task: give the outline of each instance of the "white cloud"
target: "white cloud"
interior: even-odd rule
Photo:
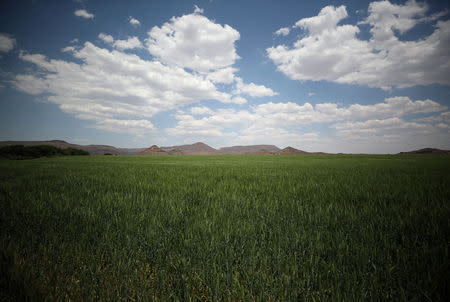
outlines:
[[[405,146],[407,141],[416,146],[411,149],[417,149],[424,146],[418,145],[418,141],[432,141],[431,146],[435,146],[446,142],[439,142],[443,139],[448,141],[449,137],[445,132],[447,128],[441,126],[447,124],[442,124],[434,125],[426,123],[410,122],[400,118],[395,117],[393,118],[369,120],[362,122],[347,122],[334,124],[331,127],[336,129],[338,138],[344,141],[362,142],[363,141],[373,144],[372,146],[379,144],[387,144]],[[400,149],[401,152],[409,149]],[[428,142],[428,147],[431,145]]]
[[[9,35],[4,33],[0,33],[0,52],[7,52],[11,51],[14,47],[16,43],[16,39]]]
[[[325,31],[329,30],[333,30],[340,21],[348,16],[345,6],[336,7],[332,6],[327,6],[322,9],[317,16],[309,18],[304,18],[296,22],[294,26],[300,28],[307,29],[311,35],[317,35]]]
[[[210,80],[215,83],[219,83],[230,84],[235,80],[235,76],[234,73],[239,70],[236,68],[231,67],[227,67],[225,68],[219,69],[215,71],[209,73],[207,77]]]
[[[194,115],[200,115],[209,114],[213,114],[213,111],[209,108],[204,106],[202,107],[194,107],[190,108],[190,113]]]
[[[90,13],[83,9],[79,9],[74,12],[74,15],[80,17],[87,19],[92,19],[94,18],[94,14]]]
[[[284,145],[294,145],[301,146],[300,142],[316,142],[321,138],[317,132],[299,130],[303,127],[320,123],[336,123],[329,126],[337,131],[340,139],[353,139],[371,136],[390,135],[389,140],[393,139],[392,135],[400,133],[406,133],[410,135],[421,133],[436,133],[436,127],[427,123],[407,122],[400,117],[423,113],[427,113],[443,111],[446,107],[430,100],[420,101],[413,101],[406,97],[394,97],[373,105],[364,105],[354,104],[347,107],[339,107],[334,103],[322,103],[314,106],[308,103],[301,105],[292,102],[280,103],[270,102],[254,106],[247,110],[225,109],[214,110],[204,106],[191,108],[190,114],[180,111],[174,117],[179,121],[174,128],[165,129],[170,135],[177,136],[187,135],[201,137],[234,137],[229,142],[250,144],[269,142]]]
[[[200,8],[196,5],[194,5],[194,14],[202,14],[204,13],[204,9]]]
[[[188,136],[192,139],[206,138],[211,141],[217,141],[217,143],[222,145],[251,144],[264,144],[268,143],[282,146],[293,145],[300,145],[305,142],[313,142],[318,141],[319,137],[318,133],[310,132],[306,133],[288,129],[271,120],[274,116],[268,116],[258,112],[258,108],[251,110],[220,109],[215,111],[205,106],[200,108],[191,108],[191,113],[195,115],[204,115],[200,118],[195,118],[194,116],[181,112],[174,117],[178,120],[177,126],[165,130],[168,134],[175,137],[183,137]]]
[[[142,48],[143,46],[139,39],[136,37],[130,37],[126,40],[115,40],[113,44],[113,46],[121,50],[129,49]]]
[[[235,94],[246,94],[255,97],[274,96],[279,94],[275,92],[271,89],[262,85],[257,85],[253,83],[248,84],[244,84],[242,79],[238,77],[236,79],[235,77],[236,83],[236,89],[232,92]]]
[[[247,103],[247,100],[244,98],[240,96],[234,96],[232,99],[232,103],[239,104],[243,104]]]
[[[21,54],[20,59],[35,64],[39,71],[35,74],[16,75],[15,84],[17,89],[34,95],[49,93],[47,100],[60,106],[62,110],[82,119],[99,121],[112,119],[143,118],[148,118],[159,112],[170,110],[175,108],[207,99],[212,99],[229,103],[234,101],[231,95],[218,91],[212,82],[199,75],[187,72],[181,68],[172,66],[166,66],[157,61],[146,61],[133,54],[129,54],[114,50],[110,51],[98,47],[87,41],[81,49],[72,51],[74,57],[82,61],[80,64],[61,60],[50,60],[39,54]]]
[[[138,134],[143,134],[154,131],[155,129],[154,125],[150,121],[146,120],[129,120],[106,119],[99,121],[95,124],[89,127],[117,133],[126,133],[135,134],[140,135]]]
[[[354,133],[376,133],[382,130],[390,129],[389,130],[395,129],[422,130],[431,127],[431,124],[426,124],[414,122],[408,122],[396,117],[392,118],[368,120],[363,122],[350,122],[338,123],[331,126],[341,132],[339,133],[345,133],[349,132]]]
[[[152,60],[146,60],[134,54],[125,53],[124,50],[142,47],[141,41],[136,37],[130,37],[124,40],[117,40],[111,35],[100,33],[97,37],[104,42],[113,46],[114,50],[102,48],[88,42],[81,46],[67,46],[61,50],[72,55],[76,61],[52,60],[41,54],[29,54],[21,52],[19,57],[24,61],[34,64],[35,70],[29,73],[16,75],[14,82],[16,89],[35,95],[45,94],[41,98],[58,105],[60,109],[81,119],[96,121],[91,127],[117,132],[119,127],[128,127],[135,133],[141,132],[140,128],[150,129],[154,127],[150,121],[142,122],[158,113],[175,109],[204,100],[214,100],[225,103],[243,104],[247,102],[243,96],[219,91],[215,84],[231,84],[235,82],[239,90],[238,94],[246,94],[254,96],[275,95],[270,88],[252,83],[246,84],[234,75],[239,69],[231,67],[238,58],[234,43],[239,37],[239,33],[228,25],[219,25],[197,13],[174,18],[160,27],[155,26],[149,33],[147,43],[150,52],[153,56]]]
[[[295,103],[273,103],[271,102],[259,105],[254,110],[261,115],[265,117],[270,117],[269,119],[275,125],[303,124],[314,123],[331,122],[345,120],[380,119],[394,117],[408,116],[413,114],[439,112],[447,109],[447,107],[431,100],[421,100],[413,101],[406,97],[393,97],[391,98],[386,98],[384,102],[371,105],[367,105],[353,104],[347,107],[340,107],[335,103],[321,103],[317,104],[313,107],[310,103],[299,105]]]
[[[436,127],[444,129],[449,129],[450,127],[448,124],[442,123],[440,123],[436,125]]]
[[[97,36],[106,43],[111,44],[116,48],[122,50],[140,48],[144,47],[143,46],[140,40],[136,37],[128,37],[128,39],[124,40],[114,40],[114,39],[111,35],[107,35],[103,33],[101,33]]]
[[[61,51],[64,52],[71,52],[75,51],[75,47],[71,46],[69,46],[62,48]]]
[[[450,111],[446,112],[444,112],[439,115],[428,116],[426,117],[415,119],[416,121],[421,122],[429,122],[433,123],[438,122],[444,122],[450,124]]]
[[[356,36],[360,31],[358,25],[338,24],[348,16],[345,6],[336,7],[330,6],[323,8],[317,16],[301,19],[294,25],[306,31],[306,35],[295,42],[292,47],[281,45],[268,48],[267,53],[269,58],[277,65],[277,69],[292,79],[301,81],[306,80],[318,81],[325,80],[340,83],[365,85],[385,89],[389,89],[394,86],[399,88],[436,83],[450,86],[450,54],[448,50],[450,46],[450,20],[437,22],[431,35],[415,41],[402,41],[397,37],[396,32],[401,35],[421,22],[429,22],[437,19],[444,14],[437,14],[426,18],[427,5],[410,0],[403,5],[392,4],[388,1],[372,2],[369,7],[369,17],[358,24],[369,24],[371,36],[369,40],[361,40]]]
[[[315,142],[319,140],[319,134],[315,132],[309,132],[305,133],[297,131],[293,131],[287,130],[283,128],[271,127],[262,127],[258,125],[254,125],[242,131],[242,134],[236,139],[234,143],[239,145],[260,144],[273,144],[282,147],[290,145],[293,146],[301,146],[308,142]]]
[[[161,27],[155,26],[150,30],[147,44],[149,52],[159,60],[168,65],[191,69],[200,72],[205,73],[231,66],[239,57],[236,52],[234,43],[240,38],[239,32],[228,25],[220,25],[199,14],[191,14],[178,17],[174,17],[168,22],[164,23]]]
[[[100,39],[107,43],[112,44],[114,42],[114,38],[110,35],[104,34],[105,33],[100,33],[98,36]]]
[[[138,26],[140,25],[140,21],[135,18],[131,16],[129,18],[129,23],[133,25],[134,26]]]
[[[276,35],[281,36],[279,35],[286,36],[288,35],[290,31],[289,27],[283,27],[285,28],[281,28],[276,31],[275,34]]]

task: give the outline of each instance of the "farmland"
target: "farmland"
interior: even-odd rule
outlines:
[[[378,301],[445,300],[449,286],[450,200],[450,157],[446,155],[306,155],[291,156],[259,155],[244,156],[220,155],[213,156],[103,156],[43,158],[17,161],[0,160],[0,202],[1,298],[65,300],[207,300],[308,301],[327,300],[348,301],[357,300]]]

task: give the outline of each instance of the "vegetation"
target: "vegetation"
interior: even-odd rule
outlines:
[[[29,159],[42,157],[46,157],[68,155],[70,156],[75,155],[89,155],[89,152],[83,150],[72,148],[61,149],[54,146],[46,145],[27,146],[19,145],[10,145],[8,146],[0,147],[0,158],[17,159]]]
[[[290,301],[445,301],[449,295],[450,191],[450,161],[447,155],[358,156],[342,155],[270,156],[245,156],[107,157],[60,157],[18,161],[0,160],[0,281],[3,298],[49,300],[125,300]]]

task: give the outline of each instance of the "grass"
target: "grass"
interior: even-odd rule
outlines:
[[[64,157],[17,161],[0,160],[0,199],[1,299],[68,300],[114,300],[293,301],[444,301],[449,297],[450,193],[450,156],[397,155],[359,155],[265,156],[246,156]]]

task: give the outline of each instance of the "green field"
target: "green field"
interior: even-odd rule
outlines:
[[[1,299],[70,300],[115,300],[298,301],[445,301],[449,294],[450,198],[450,156],[392,155],[336,155],[262,156],[101,156],[45,158],[18,161],[0,160],[0,205]]]

